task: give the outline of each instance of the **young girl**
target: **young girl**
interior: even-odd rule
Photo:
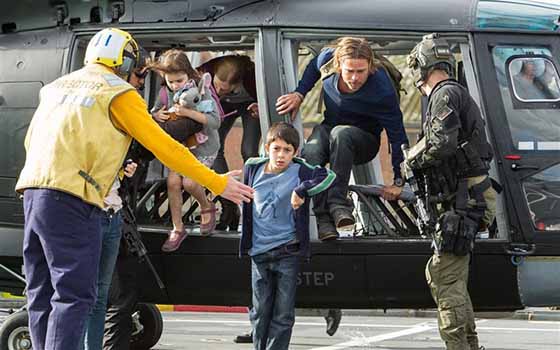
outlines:
[[[167,106],[173,106],[177,116],[189,118],[203,125],[202,132],[207,138],[203,143],[199,143],[191,152],[208,167],[212,166],[220,146],[219,141],[218,129],[220,125],[219,102],[215,101],[210,90],[209,86],[205,86],[202,100],[207,104],[212,104],[214,108],[208,109],[203,113],[178,104],[173,104],[173,95],[192,81],[198,85],[200,78],[199,73],[193,69],[186,54],[179,50],[173,49],[165,52],[152,67],[163,75],[167,87],[165,96],[168,101],[161,101],[161,93],[152,110],[154,118],[159,122],[166,122],[170,117]],[[186,232],[182,220],[182,209],[183,203],[182,188],[191,194],[199,203],[201,210],[201,217],[200,232],[204,235],[211,233],[215,229],[216,221],[216,209],[214,203],[207,199],[204,188],[193,181],[170,170],[167,182],[169,203],[173,225],[173,229],[169,234],[168,238],[162,247],[163,252],[171,252],[178,248],[186,236]]]

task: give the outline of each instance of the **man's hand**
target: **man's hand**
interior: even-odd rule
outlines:
[[[124,168],[124,175],[129,178],[133,176],[137,168],[137,163],[136,163],[131,160],[127,160],[126,164]]]
[[[291,120],[293,121],[296,116],[300,106],[303,101],[303,95],[294,92],[280,96],[277,100],[276,105],[276,109],[279,114],[284,114],[291,113]]]
[[[299,196],[295,191],[293,191],[291,197],[291,204],[293,209],[295,210],[299,208],[304,202],[304,199]]]
[[[254,102],[247,107],[247,111],[251,112],[250,113],[250,116],[257,119],[259,118],[259,115],[258,104]]]
[[[155,120],[159,122],[163,122],[167,121],[170,117],[169,113],[165,107],[162,108],[154,113],[153,116]]]
[[[382,194],[382,197],[387,200],[394,200],[398,198],[402,192],[403,187],[392,185],[390,186],[384,186]]]
[[[246,202],[248,203],[252,200],[254,191],[252,188],[240,182],[236,178],[241,174],[241,170],[234,170],[225,174],[228,178],[225,190],[221,194],[221,196],[239,205],[242,202]]]

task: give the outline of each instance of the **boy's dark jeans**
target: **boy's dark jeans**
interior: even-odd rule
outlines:
[[[299,269],[298,244],[293,244],[282,246],[252,257],[252,300],[253,306],[250,312],[250,319],[252,324],[254,349],[259,350],[281,350],[288,349],[295,319],[295,302],[297,279]]]
[[[326,191],[320,193],[313,198],[314,206],[314,212],[319,221],[328,216],[338,209],[352,210],[352,203],[347,199],[348,185],[353,165],[363,164],[372,160],[378,152],[380,143],[376,136],[357,127],[346,125],[340,125],[333,127],[324,124],[320,124],[315,126],[302,151],[302,156],[309,164],[324,166],[329,162],[331,170],[336,173],[337,178],[333,185]]]

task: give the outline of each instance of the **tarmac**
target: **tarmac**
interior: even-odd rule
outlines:
[[[515,311],[505,311],[475,312],[476,318],[495,319],[507,319],[537,321],[560,321],[560,310],[543,307],[529,307],[524,309]],[[343,315],[354,316],[399,317],[428,318],[437,318],[436,310],[432,309],[390,309],[386,310],[378,309],[342,309]],[[25,304],[25,299],[0,298],[0,309],[11,309],[15,310],[20,308]],[[193,307],[200,312],[211,312],[216,310],[216,307],[211,306],[175,306],[175,311],[192,311]],[[319,310],[311,309],[298,309],[298,315],[305,316],[320,316]],[[233,312],[239,312],[240,308],[232,307]],[[165,306],[161,306],[162,311],[170,310]]]

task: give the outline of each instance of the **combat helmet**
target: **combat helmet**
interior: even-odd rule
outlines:
[[[437,33],[433,33],[424,36],[421,42],[416,45],[407,58],[407,65],[414,70],[414,79],[416,87],[419,88],[427,78],[430,69],[436,67],[447,71],[449,75],[453,75],[453,70],[455,65],[455,61],[449,45],[446,40],[442,38]]]
[[[116,74],[126,79],[137,65],[139,53],[139,46],[129,33],[116,28],[107,28],[96,33],[90,41],[86,50],[84,64],[99,63],[111,68],[115,68]]]

